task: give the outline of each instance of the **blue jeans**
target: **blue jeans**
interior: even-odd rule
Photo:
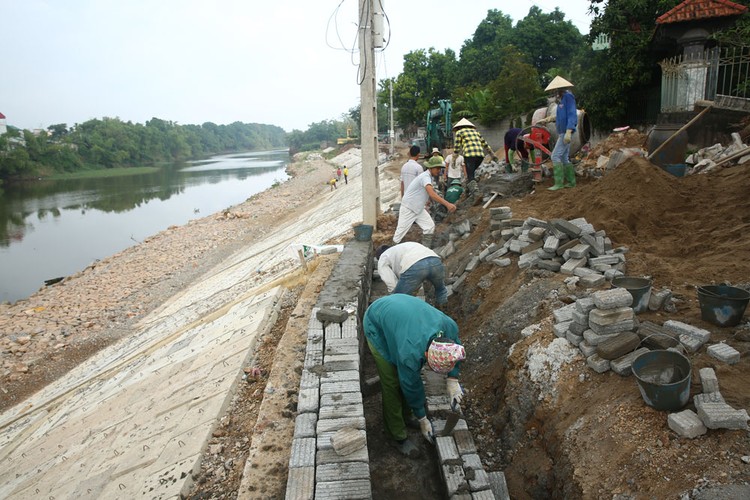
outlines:
[[[433,285],[435,289],[436,299],[436,304],[445,304],[447,301],[447,290],[444,283],[445,269],[441,260],[439,257],[427,257],[418,261],[403,273],[402,273],[396,286],[392,293],[402,293],[410,295],[417,291],[425,280],[429,280]]]
[[[570,162],[569,156],[570,150],[570,143],[566,144],[564,142],[564,133],[559,135],[552,152],[551,157],[553,164],[569,164]]]

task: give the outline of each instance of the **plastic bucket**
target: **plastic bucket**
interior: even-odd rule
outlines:
[[[702,319],[715,325],[722,327],[734,326],[740,323],[750,300],[750,292],[742,289],[726,285],[708,285],[699,287],[697,290]]]
[[[635,376],[642,397],[646,404],[658,410],[669,411],[676,411],[686,405],[690,397],[691,365],[689,359],[679,352],[668,350],[655,350],[646,352],[638,356],[632,363],[632,371]]]
[[[367,225],[363,224],[354,227],[355,236],[355,240],[360,241],[370,241],[372,236],[373,230],[373,225]]]
[[[678,177],[684,177],[686,172],[687,167],[686,164],[669,164],[667,165],[663,165],[661,168],[672,175]]]
[[[635,313],[642,312],[648,310],[648,306],[650,297],[652,283],[650,279],[637,277],[630,277],[624,276],[615,278],[612,281],[612,286],[615,287],[625,288],[630,293],[633,298],[633,308]]]

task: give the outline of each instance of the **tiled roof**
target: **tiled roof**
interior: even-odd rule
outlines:
[[[0,119],[4,119],[6,118],[5,115],[3,115],[0,111]]]
[[[663,24],[705,19],[738,15],[742,14],[747,11],[747,7],[728,0],[686,0],[656,19],[656,24]]]

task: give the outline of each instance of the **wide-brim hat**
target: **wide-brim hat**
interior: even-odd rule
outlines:
[[[431,370],[440,373],[446,374],[453,370],[457,362],[465,359],[465,351],[463,346],[444,338],[440,339],[434,339],[430,344],[427,351],[427,362]]]
[[[573,88],[574,86],[573,84],[560,76],[556,76],[545,89],[545,91],[557,90],[558,89]]]
[[[452,128],[454,129],[464,127],[475,127],[475,125],[467,119],[463,117],[460,121],[455,124]]]
[[[437,147],[433,147],[432,150],[432,154],[437,153],[439,154],[440,152],[438,148]]]
[[[433,156],[427,161],[426,168],[430,169],[433,168],[443,167],[444,166],[444,162],[438,157]]]

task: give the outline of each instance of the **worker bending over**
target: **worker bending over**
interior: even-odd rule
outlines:
[[[378,261],[378,274],[387,287],[389,293],[395,294],[400,293],[412,295],[421,287],[423,282],[427,280],[434,286],[436,304],[441,305],[447,303],[448,293],[444,283],[445,269],[440,257],[432,250],[416,242],[404,242],[394,246],[382,245],[375,251],[375,256]]]

